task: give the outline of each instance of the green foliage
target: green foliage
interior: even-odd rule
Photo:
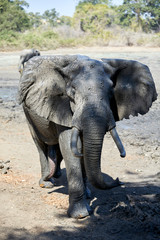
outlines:
[[[71,26],[72,18],[68,16],[61,16],[58,20],[58,24],[62,25],[66,25]]]
[[[28,15],[30,22],[30,26],[35,28],[39,27],[42,23],[42,17],[39,12],[36,12],[35,14],[31,12],[28,14]]]
[[[43,15],[42,17],[44,17],[42,18],[49,22],[51,26],[55,26],[59,23],[57,21],[58,19],[58,15],[60,15],[56,12],[55,8],[54,8],[50,10],[46,10]]]
[[[116,7],[111,6],[111,0],[80,0],[76,8],[73,18],[66,16],[59,17],[59,15],[54,8],[46,11],[42,15],[39,13],[26,13],[24,7],[28,6],[27,2],[23,0],[0,0],[0,49],[12,49],[37,48],[40,50],[45,50],[54,49],[60,47],[94,46],[92,45],[105,46],[111,44],[119,45],[120,44],[130,46],[136,45],[139,46],[160,46],[160,34],[150,34],[151,31],[160,31],[160,0],[125,0],[121,6]]]
[[[53,46],[57,44],[53,44],[59,41],[58,40],[59,36],[54,31],[50,29],[45,31],[41,28],[37,28],[37,29],[33,31],[34,30],[29,31],[24,34],[21,34],[19,37],[20,44],[22,47],[23,48],[32,48],[37,47],[39,49],[44,49],[44,50],[48,48],[48,46],[54,48],[56,48]]]
[[[150,0],[148,1],[146,0],[146,4],[145,5],[144,10],[143,12],[146,18],[146,23],[148,26],[150,28],[156,31],[160,30],[160,1],[158,0]]]
[[[135,21],[136,19],[137,25],[138,26],[142,25],[141,24],[141,18],[143,5],[143,0],[124,0],[124,3],[120,6],[117,9],[119,13],[119,21],[122,25],[126,26],[130,26],[134,17]]]
[[[23,35],[23,43],[26,48],[32,48],[34,46],[40,47],[43,41],[42,42],[42,37],[36,34],[38,33],[34,32],[30,32],[28,33]]]
[[[135,30],[141,29],[146,32],[150,31],[152,29],[156,30],[160,30],[160,1],[158,0],[124,0],[124,3],[120,6],[116,8],[117,12],[118,12],[117,23],[123,26],[125,26],[129,27],[130,26]]]
[[[80,2],[79,0],[79,5],[85,3],[90,3],[94,5],[99,4],[107,4],[108,6],[109,0],[81,0]]]
[[[48,30],[43,32],[42,33],[42,37],[43,37],[47,39],[54,39],[52,40],[58,39],[58,34],[56,33],[52,30]]]
[[[27,15],[24,10],[23,6],[28,6],[27,2],[25,1],[21,1],[17,0],[13,1],[5,0],[0,0],[0,31],[4,31],[4,30],[20,32],[28,28],[29,28],[29,19]]]
[[[4,30],[0,31],[0,41],[4,41],[3,40],[8,42],[12,42],[16,40],[18,37],[18,33],[14,31],[10,30],[9,31],[7,30]]]
[[[73,18],[73,26],[77,27],[78,24],[80,28],[80,29],[85,32],[90,32],[94,34],[101,33],[99,32],[103,31],[112,24],[114,17],[114,11],[110,9],[107,5],[99,4],[94,5],[90,3],[85,3],[87,4],[79,4],[81,5],[77,6],[76,11]]]

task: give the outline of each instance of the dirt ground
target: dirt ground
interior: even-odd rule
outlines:
[[[5,240],[29,240],[48,240],[52,239],[57,240],[63,239],[130,240],[149,240],[160,239],[160,97],[153,104],[149,112],[144,116],[132,117],[128,120],[123,120],[117,124],[117,129],[125,147],[127,154],[125,159],[120,158],[118,151],[109,134],[105,135],[102,157],[102,170],[106,178],[114,178],[119,177],[125,185],[106,191],[98,190],[90,186],[92,193],[92,197],[90,204],[94,210],[93,215],[81,220],[71,219],[67,217],[66,211],[68,203],[67,183],[64,162],[62,165],[62,177],[56,181],[56,186],[52,189],[41,189],[38,184],[40,176],[40,166],[38,153],[30,135],[21,107],[17,103],[16,99],[19,77],[17,66],[19,58],[19,52],[0,52],[0,169],[0,239]],[[160,95],[160,49],[126,48],[84,48],[80,49],[60,49],[48,52],[42,52],[42,55],[49,54],[74,54],[78,53],[87,55],[92,57],[121,58],[137,60],[149,66],[156,84],[157,91]]]

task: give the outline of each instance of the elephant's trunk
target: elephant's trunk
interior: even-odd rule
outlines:
[[[101,172],[101,154],[104,136],[107,130],[111,131],[111,134],[119,150],[122,157],[126,156],[125,155],[125,151],[120,139],[115,129],[115,123],[113,118],[110,113],[107,120],[106,118],[106,114],[105,117],[101,115],[95,116],[95,115],[83,117],[82,121],[83,141],[83,152],[85,168],[88,179],[91,184],[96,187],[102,189],[107,189],[119,185],[119,181],[117,180],[114,181],[110,184],[106,183]],[[78,152],[77,148],[77,144],[78,138],[80,131],[74,127],[72,131],[72,135],[71,144],[72,151],[75,156],[79,157],[83,156]]]
[[[99,118],[95,119],[90,119],[89,124],[87,119],[85,122],[85,125],[83,129],[83,139],[84,159],[85,169],[89,182],[94,186],[101,189],[105,189],[113,187],[106,183],[101,172],[101,155],[103,140],[104,136],[106,132],[106,124],[104,120],[104,119]]]

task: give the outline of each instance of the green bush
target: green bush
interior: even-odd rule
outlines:
[[[56,33],[52,30],[50,30],[42,32],[42,37],[49,39],[58,39],[58,34]]]
[[[21,42],[23,41],[24,46],[30,48],[32,48],[34,46],[40,47],[40,46],[42,43],[42,38],[36,34],[32,33],[27,33],[29,34],[23,34],[23,37],[21,38]]]
[[[44,30],[40,28],[37,28],[39,29],[33,31],[33,30],[25,32],[26,33],[21,34],[20,43],[21,48],[37,48],[41,50],[54,49],[58,47],[59,45],[59,38],[58,34],[54,32],[55,31],[48,29],[50,30]]]
[[[61,32],[55,32],[56,29],[53,30],[49,28],[45,30],[43,28],[39,28],[34,30],[30,30],[23,33],[19,33],[11,31],[0,31],[0,49],[15,50],[21,50],[27,48],[38,48],[40,51],[45,50],[49,50],[58,48],[63,47],[69,47],[90,46],[106,46],[114,44],[117,46],[126,46],[124,45],[130,46],[134,45],[139,46],[149,46],[160,47],[160,33],[156,34],[145,34],[141,32],[137,33],[133,31],[127,33],[127,32],[122,29],[113,28],[103,29],[97,32],[91,33],[93,32],[82,32],[76,35],[74,29],[70,27],[70,29],[67,28],[68,34]]]
[[[160,47],[160,33],[156,33],[158,34],[155,34],[152,38],[153,43],[155,47]]]
[[[13,42],[13,41],[18,39],[19,35],[20,34],[16,32],[11,30],[7,31],[9,30],[3,30],[1,31],[0,32],[0,41],[4,41],[3,40],[7,42]]]

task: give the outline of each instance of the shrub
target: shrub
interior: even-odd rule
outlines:
[[[56,33],[52,30],[49,30],[42,32],[42,37],[49,39],[58,39],[58,34]]]

